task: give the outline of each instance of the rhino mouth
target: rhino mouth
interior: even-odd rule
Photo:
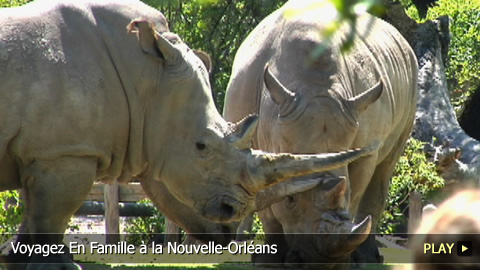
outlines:
[[[209,200],[206,204],[201,213],[206,217],[216,222],[224,222],[233,221],[238,215],[246,211],[246,204],[240,201],[229,195],[219,195],[221,196],[216,196]]]

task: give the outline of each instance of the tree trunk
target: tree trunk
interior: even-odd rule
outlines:
[[[419,88],[419,97],[417,105],[416,120],[412,136],[417,139],[427,143],[426,150],[431,153],[443,178],[446,180],[446,184],[457,183],[462,187],[469,186],[477,186],[479,181],[480,165],[480,143],[466,134],[459,124],[449,98],[444,65],[447,55],[449,40],[448,17],[444,16],[436,20],[418,24],[406,15],[403,7],[398,3],[389,0],[385,0],[387,10],[385,19],[397,28],[409,42],[417,57],[419,66],[418,84]]]

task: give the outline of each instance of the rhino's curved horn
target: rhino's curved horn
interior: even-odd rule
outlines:
[[[253,190],[258,191],[265,188],[293,177],[336,169],[346,165],[351,162],[378,149],[380,143],[374,142],[373,144],[365,148],[336,153],[321,154],[313,155],[296,155],[283,153],[277,154],[266,153],[258,150],[253,150],[247,159],[247,169],[250,177],[253,183]]]
[[[268,64],[265,67],[264,76],[264,80],[267,90],[269,91],[272,98],[274,102],[278,105],[282,105],[287,104],[294,100],[295,98],[295,93],[289,90],[284,86],[283,86],[277,78],[270,72]]]
[[[232,125],[232,129],[235,131],[228,136],[228,141],[232,143],[236,147],[241,150],[251,148],[252,140],[258,125],[258,115],[250,115]]]
[[[344,243],[341,253],[344,254],[350,253],[354,250],[367,239],[371,230],[372,223],[372,219],[370,215],[369,215],[360,223],[354,226],[350,234]]]
[[[383,84],[381,80],[379,82],[369,89],[361,94],[353,98],[347,100],[347,101],[354,110],[359,114],[365,110],[368,106],[376,101],[381,95],[383,91]]]

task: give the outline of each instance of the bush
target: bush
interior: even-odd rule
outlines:
[[[424,143],[415,139],[409,138],[404,154],[400,158],[394,170],[391,182],[387,201],[387,205],[382,217],[379,222],[377,231],[380,233],[390,234],[395,232],[396,226],[406,224],[406,214],[408,210],[408,200],[411,192],[416,191],[420,193],[422,197],[422,201],[428,201],[432,194],[444,186],[444,180],[440,177],[436,171],[436,166],[433,162],[429,162],[423,151]]]
[[[19,195],[17,191],[6,191],[4,192],[0,192],[0,243],[7,241],[11,236],[13,234],[17,233],[22,220],[24,208],[22,204],[19,199]]]
[[[154,216],[148,217],[140,217],[128,218],[126,221],[125,232],[127,233],[126,240],[129,243],[138,246],[142,244],[142,242],[146,244],[152,241],[155,235],[153,234],[164,233],[165,231],[165,219],[164,215],[155,208]],[[145,199],[138,202],[139,203],[153,205],[149,199]]]

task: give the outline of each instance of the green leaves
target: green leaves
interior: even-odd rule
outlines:
[[[139,217],[127,218],[125,228],[125,233],[127,233],[126,240],[129,243],[138,246],[143,243],[147,243],[154,239],[154,234],[163,233],[165,230],[165,219],[164,215],[155,208],[155,215],[148,217]],[[149,199],[146,199],[138,202],[138,203],[147,204],[153,204]]]
[[[387,203],[387,207],[383,214],[378,226],[379,232],[389,234],[395,232],[395,226],[401,224],[406,223],[405,215],[408,208],[409,196],[411,192],[416,191],[420,193],[424,201],[428,199],[431,194],[444,186],[444,180],[440,177],[436,171],[436,165],[428,160],[423,151],[424,143],[415,139],[410,138],[407,143],[404,153],[400,158],[395,168],[391,181]]]
[[[33,1],[31,0],[0,0],[0,8],[9,7],[19,6],[27,3]]]
[[[13,234],[17,233],[19,227],[22,221],[23,214],[24,210],[24,206],[20,201],[18,192],[14,190],[15,191],[10,191],[0,192],[0,243],[6,242]]]
[[[204,5],[211,5],[216,4],[221,0],[194,0],[193,2],[197,3],[195,4]]]

